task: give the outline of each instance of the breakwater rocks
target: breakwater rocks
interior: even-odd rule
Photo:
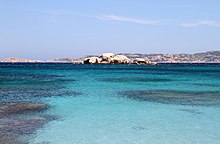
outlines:
[[[151,62],[142,58],[138,58],[130,59],[124,55],[119,55],[112,53],[104,53],[99,56],[95,56],[89,57],[84,59],[83,63],[86,64],[130,64],[147,65],[155,65],[156,63]]]

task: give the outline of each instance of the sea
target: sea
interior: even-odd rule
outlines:
[[[10,103],[28,102],[43,103],[47,104],[49,108],[43,111],[39,111],[9,114],[4,116],[0,116],[0,143],[9,139],[14,138],[14,142],[10,143],[33,144],[220,144],[220,64],[162,64],[149,66],[141,65],[87,65],[58,63],[0,63],[0,111],[1,109],[1,104]]]

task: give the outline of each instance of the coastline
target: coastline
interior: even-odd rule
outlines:
[[[69,57],[63,58],[57,58],[50,60],[32,60],[28,59],[11,57],[0,60],[0,63],[62,63],[83,64],[133,64],[144,64],[148,65],[155,64],[175,64],[188,63],[192,64],[209,63],[207,64],[214,63],[220,63],[220,51],[209,51],[205,52],[190,54],[141,54],[133,53],[135,54],[127,53],[121,53],[117,54],[111,53],[106,53],[99,55],[89,55],[78,58],[73,58]]]
[[[1,62],[0,60],[0,64],[66,64],[81,65],[90,65],[88,64],[79,63],[63,62]],[[163,65],[172,64],[170,65],[174,64],[172,65],[179,64],[177,65],[186,64],[190,64],[194,65],[195,63],[195,65],[200,64],[220,64],[220,62],[178,62],[174,63],[168,62],[162,62],[160,63],[155,64],[158,65]],[[94,65],[137,65],[135,64],[91,64]]]

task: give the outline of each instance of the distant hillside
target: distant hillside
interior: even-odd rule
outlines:
[[[48,62],[61,63],[71,63],[76,59],[72,58],[66,57],[68,58],[58,58],[51,60],[46,61]]]
[[[130,58],[143,58],[150,61],[158,63],[220,63],[220,51],[209,51],[205,52],[192,54],[157,54],[136,54],[124,53],[120,53]]]
[[[205,52],[192,54],[183,54],[185,53],[179,54],[138,54],[124,53],[120,53],[120,55],[124,55],[128,57],[129,59],[142,58],[148,61],[154,62],[157,63],[220,63],[220,51],[209,51]],[[77,59],[73,58],[59,58],[51,60],[44,61],[38,60],[30,60],[19,58],[7,58],[0,62],[41,62],[45,62],[64,63],[82,63],[85,58],[95,56],[99,56],[97,55],[88,55],[90,56],[85,56]]]

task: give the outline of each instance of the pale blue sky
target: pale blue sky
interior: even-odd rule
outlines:
[[[220,0],[0,0],[0,59],[8,57],[20,57],[32,59],[50,59],[58,57],[78,57],[89,54],[99,54],[105,52],[111,52],[118,53],[122,52],[137,53],[191,53],[212,50],[220,50]]]

